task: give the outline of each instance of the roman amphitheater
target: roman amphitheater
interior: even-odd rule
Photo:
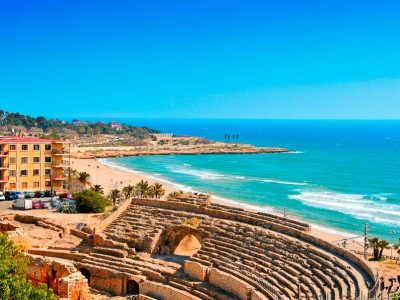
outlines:
[[[75,300],[99,298],[188,300],[193,299],[239,299],[248,300],[271,299],[370,299],[376,296],[379,284],[375,273],[366,261],[353,253],[310,235],[310,225],[294,220],[264,213],[258,213],[213,203],[207,195],[187,194],[175,200],[132,199],[121,204],[117,210],[94,227],[81,223],[60,224],[50,220],[29,215],[14,214],[4,215],[0,220],[0,231],[7,231],[11,238],[26,233],[31,239],[27,254],[30,258],[29,277],[33,282],[45,282],[61,297]],[[38,228],[47,232],[47,239],[35,244],[34,233]]]

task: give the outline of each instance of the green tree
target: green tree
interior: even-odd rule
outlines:
[[[95,185],[94,185],[90,188],[91,190],[96,192],[100,194],[104,194],[104,190],[102,186],[97,184]]]
[[[108,196],[108,199],[112,201],[113,202],[113,206],[115,206],[118,201],[120,200],[121,194],[120,190],[116,189],[112,189],[114,190],[111,190]]]
[[[154,184],[150,186],[150,194],[154,197],[158,199],[162,197],[165,193],[165,190],[163,189],[163,185],[158,183],[154,183]]]
[[[8,238],[6,234],[0,234],[0,300],[18,300],[22,299],[33,300],[54,300],[58,299],[49,288],[48,290],[45,284],[41,284],[36,287],[34,287],[27,281],[26,276],[28,260]]]
[[[78,174],[77,174],[79,182],[83,184],[86,188],[86,186],[91,184],[91,175],[89,173],[85,172],[78,172]]]
[[[131,185],[127,185],[129,186],[125,186],[122,190],[122,193],[125,199],[129,199],[130,198],[133,196],[135,191],[135,187]]]
[[[373,250],[373,260],[375,260],[377,261],[381,259],[383,254],[383,250],[388,248],[389,244],[390,243],[384,240],[380,240],[379,238],[370,238],[369,241],[369,245]]]
[[[138,197],[143,198],[147,197],[148,195],[150,186],[148,182],[143,180],[141,180],[141,181],[137,183],[135,187],[136,191]]]
[[[104,212],[106,205],[105,199],[104,199],[103,195],[92,190],[87,189],[85,190],[84,190],[74,194],[74,197],[76,201],[78,211],[80,212],[87,213],[99,213]]]

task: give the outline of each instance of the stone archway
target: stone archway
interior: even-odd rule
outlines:
[[[132,280],[128,280],[126,284],[126,294],[131,295],[138,295],[139,293],[139,285],[136,281]]]
[[[184,256],[191,256],[195,254],[201,247],[204,236],[197,229],[185,226],[172,226],[167,230],[166,237],[166,246],[168,246],[170,253],[175,255]]]
[[[88,283],[90,286],[90,282],[91,274],[89,270],[85,268],[81,268],[80,271],[84,277],[88,280]]]

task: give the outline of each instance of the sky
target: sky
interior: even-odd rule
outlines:
[[[311,1],[254,1],[250,0],[154,1],[117,0],[113,1],[83,1],[79,0],[35,1],[4,0],[0,2],[0,108],[9,111],[60,118],[110,117],[115,118],[252,118],[293,119],[400,119],[400,1],[339,0]]]

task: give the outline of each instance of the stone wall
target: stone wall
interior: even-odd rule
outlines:
[[[88,283],[85,277],[73,266],[71,262],[62,260],[57,260],[46,258],[30,255],[28,255],[29,262],[27,276],[34,286],[40,283],[45,283],[49,288],[53,289],[54,293],[61,298],[66,298],[70,300],[90,300]]]
[[[143,294],[157,299],[170,300],[200,300],[200,298],[195,297],[187,292],[176,289],[176,288],[159,283],[147,281],[140,284],[139,286],[140,290],[140,294]]]
[[[304,231],[299,230],[294,227],[291,227],[276,223],[262,221],[250,216],[246,216],[246,211],[243,211],[243,214],[235,212],[234,208],[232,213],[226,210],[213,209],[203,206],[199,206],[177,201],[168,201],[157,199],[143,199],[135,198],[131,202],[136,205],[155,207],[171,210],[183,211],[207,215],[211,217],[247,223],[253,225],[260,226],[278,232],[301,239],[307,242],[314,244],[340,256],[344,257],[358,266],[370,276],[372,284],[374,280],[375,273],[369,263],[352,252],[342,248],[320,238],[314,236]]]

